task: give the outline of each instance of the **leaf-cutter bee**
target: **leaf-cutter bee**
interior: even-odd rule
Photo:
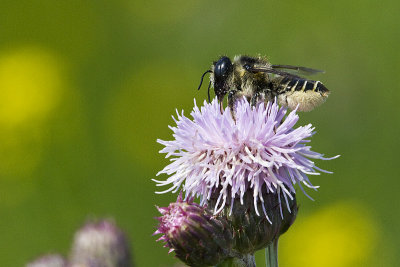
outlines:
[[[327,98],[330,92],[320,81],[309,80],[292,73],[290,71],[308,75],[318,73],[323,71],[303,67],[286,65],[273,65],[265,58],[261,57],[235,56],[233,62],[227,56],[221,56],[218,61],[213,62],[211,69],[206,71],[202,76],[199,88],[200,89],[204,76],[210,72],[210,82],[208,88],[208,97],[210,102],[210,87],[212,84],[216,96],[221,106],[221,113],[223,109],[223,100],[225,95],[228,94],[228,105],[233,112],[235,101],[244,95],[253,106],[260,101],[272,101],[276,98],[279,105],[294,109],[298,107],[297,111],[310,111],[324,102]]]

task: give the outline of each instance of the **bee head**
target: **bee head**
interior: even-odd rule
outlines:
[[[229,77],[233,72],[233,65],[231,61],[228,57],[224,56],[223,55],[214,65],[213,73],[214,75],[214,88],[215,94],[218,98],[219,101],[222,101],[225,95],[229,90],[227,81]]]

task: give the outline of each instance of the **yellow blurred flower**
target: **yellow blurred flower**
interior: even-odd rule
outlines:
[[[14,178],[22,174],[29,174],[34,169],[41,158],[43,147],[45,128],[45,123],[50,115],[59,104],[64,84],[62,72],[63,67],[58,58],[54,55],[43,49],[32,47],[24,47],[8,51],[0,53],[0,177],[5,178]]]
[[[59,102],[62,89],[61,65],[54,56],[44,50],[29,47],[6,53],[0,56],[0,125],[7,127],[17,126],[23,123],[45,118]]]
[[[310,267],[319,266],[330,267],[365,266],[372,258],[374,249],[376,249],[377,233],[376,227],[373,221],[373,217],[364,210],[361,206],[351,203],[344,202],[326,208],[305,218],[299,218],[289,232],[281,238],[279,256],[282,266],[301,267]]]

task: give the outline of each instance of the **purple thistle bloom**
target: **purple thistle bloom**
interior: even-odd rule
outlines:
[[[181,187],[186,193],[186,197],[196,196],[201,198],[201,205],[206,204],[210,199],[211,195],[216,193],[218,197],[214,210],[214,214],[220,212],[227,202],[233,204],[235,198],[239,197],[242,204],[245,192],[251,189],[254,199],[254,206],[258,215],[257,203],[261,200],[264,214],[268,217],[266,212],[262,195],[263,188],[272,193],[283,193],[286,203],[292,198],[295,193],[294,185],[298,184],[303,191],[301,184],[314,189],[319,188],[310,183],[307,175],[320,175],[318,171],[330,173],[317,167],[311,159],[329,160],[338,157],[324,158],[322,154],[311,151],[311,146],[305,145],[311,140],[306,140],[314,134],[314,129],[311,124],[293,128],[299,118],[294,109],[286,116],[287,108],[281,108],[275,103],[259,103],[256,107],[252,107],[244,98],[236,103],[235,112],[236,121],[234,121],[228,108],[221,114],[218,102],[215,98],[210,104],[205,101],[204,106],[199,109],[196,104],[191,114],[192,120],[177,112],[176,127],[170,127],[176,140],[170,141],[156,140],[165,147],[159,153],[167,153],[166,157],[173,157],[170,164],[157,174],[166,174],[171,176],[165,181],[154,180],[158,186],[171,185],[170,189],[157,193],[176,192]]]
[[[91,221],[87,223],[75,233],[70,260],[71,266],[86,266],[119,267],[128,267],[133,266],[132,261],[132,257],[131,255],[127,237],[116,225],[112,220],[102,220],[98,221]]]

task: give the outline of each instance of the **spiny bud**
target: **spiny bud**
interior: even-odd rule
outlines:
[[[223,218],[227,220],[230,226],[233,236],[234,241],[233,249],[242,254],[252,254],[256,251],[266,247],[274,240],[279,238],[280,235],[287,231],[294,221],[296,217],[298,209],[294,193],[292,199],[284,197],[282,192],[267,192],[264,190],[262,195],[257,197],[263,200],[254,205],[253,190],[246,192],[241,200],[240,198],[235,198],[233,203],[227,203],[222,211],[217,214],[217,218]],[[212,196],[206,209],[213,210],[218,199]]]
[[[177,257],[190,266],[204,266],[215,265],[228,257],[233,257],[231,249],[232,241],[232,236],[229,227],[224,219],[216,219],[206,208],[194,203],[191,198],[187,201],[182,201],[182,195],[180,194],[176,202],[170,204],[166,207],[158,209],[162,216],[157,218],[160,222],[157,231],[153,234],[163,234],[157,241],[165,241],[164,247],[170,248],[170,252],[174,251]]]
[[[132,266],[130,251],[127,239],[123,232],[110,220],[102,220],[98,222],[90,222],[83,226],[75,235],[71,256],[70,258],[71,266],[100,267],[128,267]]]

